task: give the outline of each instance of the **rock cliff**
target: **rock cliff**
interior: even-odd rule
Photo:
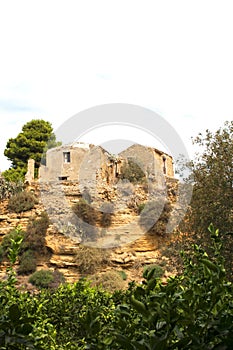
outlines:
[[[110,255],[109,266],[102,269],[117,268],[121,268],[126,270],[130,280],[140,278],[143,265],[157,263],[162,259],[159,248],[164,244],[167,238],[154,234],[147,234],[141,235],[137,240],[131,239],[127,242],[124,242],[122,227],[134,219],[139,217],[137,210],[139,204],[145,202],[148,198],[148,190],[142,185],[134,186],[133,192],[128,188],[129,193],[123,196],[122,202],[116,199],[120,197],[116,187],[109,187],[105,186],[97,189],[97,193],[93,199],[92,205],[98,207],[97,198],[102,202],[120,203],[125,205],[123,209],[119,208],[117,217],[113,215],[110,227],[119,235],[114,238],[117,243],[117,247],[108,248]],[[50,254],[44,256],[39,259],[37,269],[43,268],[56,269],[63,272],[68,282],[72,282],[78,279],[80,274],[77,268],[78,262],[78,254],[80,247],[80,243],[76,240],[72,239],[72,233],[67,233],[67,227],[59,231],[52,222],[47,231],[45,243]],[[7,208],[8,201],[5,200],[0,203],[0,241],[11,230],[18,226],[25,230],[28,224],[34,216],[39,216],[45,209],[44,205],[41,198],[41,190],[46,192],[46,183],[42,189],[39,183],[35,181],[27,187],[27,191],[32,191],[38,197],[38,202],[34,209],[20,214],[10,213]],[[82,196],[77,183],[73,182],[65,181],[62,186],[69,207],[78,202]],[[174,211],[176,209],[177,181],[173,179],[168,179],[167,190],[167,198]],[[52,205],[57,208],[56,215],[60,212],[60,215],[66,215],[59,206],[58,201]],[[1,266],[2,276],[6,268],[3,263]],[[51,189],[47,187],[47,192]],[[123,187],[122,191],[126,190]]]

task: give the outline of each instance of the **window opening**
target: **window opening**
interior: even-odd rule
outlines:
[[[70,154],[70,152],[63,152],[63,155],[64,163],[70,163],[71,159]]]

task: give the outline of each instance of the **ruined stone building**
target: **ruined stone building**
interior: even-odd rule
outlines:
[[[39,176],[42,181],[56,181],[60,180],[77,181],[84,181],[95,182],[99,180],[104,181],[108,184],[113,184],[120,177],[122,166],[130,159],[139,165],[148,179],[155,179],[162,175],[166,177],[174,178],[173,161],[171,156],[154,148],[142,146],[136,143],[116,156],[110,154],[100,146],[96,146],[80,142],[76,142],[68,145],[64,145],[48,150],[46,156],[46,166],[41,166],[39,173]]]
[[[152,209],[156,212],[152,219],[152,225],[159,217],[167,201],[173,201],[170,194],[171,183],[175,183],[172,157],[165,153],[154,148],[135,144],[129,147],[117,155],[111,154],[102,147],[80,142],[75,142],[68,145],[64,145],[48,150],[46,154],[46,165],[41,165],[39,172],[40,187],[43,203],[51,219],[55,224],[59,231],[77,241],[101,247],[113,247],[119,245],[117,239],[121,236],[121,244],[133,241],[150,229],[143,226],[140,221],[139,208],[141,204],[147,207],[150,203],[154,203]],[[90,224],[83,218],[73,212],[73,203],[82,205],[82,198],[88,203],[88,210],[95,210],[95,224]],[[142,173],[141,178],[135,182],[126,176],[126,168],[130,170],[130,174]],[[106,213],[111,216],[111,223],[108,227],[101,221]],[[28,175],[34,171],[30,168]]]

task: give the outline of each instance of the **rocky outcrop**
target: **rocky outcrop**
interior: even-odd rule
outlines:
[[[111,266],[116,267],[120,267],[132,272],[132,277],[138,272],[141,276],[141,267],[146,264],[157,263],[161,258],[159,252],[159,246],[163,238],[146,234],[138,236],[135,231],[135,238],[132,234],[129,240],[125,239],[129,233],[127,230],[127,224],[138,217],[137,209],[139,204],[148,201],[148,190],[145,185],[137,185],[132,187],[131,184],[123,184],[110,187],[106,185],[96,189],[95,195],[92,194],[92,201],[91,205],[98,209],[104,203],[111,202],[117,210],[117,215],[112,215],[111,222],[111,240],[115,240],[116,246],[109,244],[111,253],[110,258]],[[0,239],[12,229],[20,225],[25,230],[30,220],[35,216],[39,216],[45,209],[44,204],[41,199],[41,190],[44,197],[51,189],[55,192],[62,188],[63,194],[60,196],[49,197],[55,199],[51,206],[56,209],[57,218],[53,217],[55,221],[69,214],[66,210],[70,211],[73,204],[78,203],[82,195],[78,183],[66,181],[58,184],[49,185],[45,183],[41,186],[38,182],[31,183],[27,191],[33,191],[40,200],[33,210],[19,214],[11,213],[7,211],[7,200],[1,202],[0,207]],[[38,268],[44,268],[59,269],[65,276],[69,282],[75,281],[80,277],[77,268],[77,258],[80,242],[71,231],[67,233],[68,227],[58,230],[55,225],[51,224],[46,235],[46,246],[50,254],[38,262]],[[167,186],[167,195],[174,208],[176,204],[177,185],[177,181],[171,178]],[[63,204],[64,200],[67,201],[65,208]],[[101,229],[99,221],[96,226]],[[1,269],[4,270],[3,264]]]

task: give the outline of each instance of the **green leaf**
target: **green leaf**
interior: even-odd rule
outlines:
[[[17,304],[14,304],[10,306],[9,311],[9,316],[10,320],[14,322],[15,321],[21,322],[20,321],[20,319],[19,321],[21,314],[21,313]]]
[[[106,345],[111,345],[114,340],[114,337],[112,336],[111,336],[104,338],[103,344],[104,343]]]

